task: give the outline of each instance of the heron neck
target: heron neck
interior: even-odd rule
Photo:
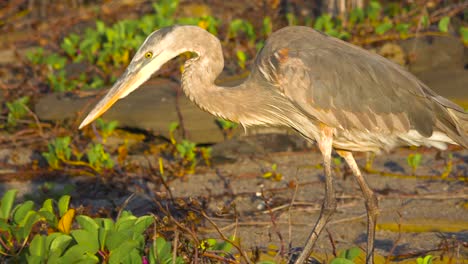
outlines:
[[[204,33],[200,35],[193,35],[190,44],[193,46],[184,51],[195,52],[198,56],[187,61],[184,66],[184,71],[182,75],[182,87],[186,95],[196,104],[202,109],[218,117],[235,122],[240,123],[245,127],[255,125],[285,125],[292,124],[291,119],[297,115],[294,108],[289,101],[284,98],[275,87],[269,87],[269,84],[251,76],[244,82],[238,86],[230,87],[216,86],[215,81],[224,68],[224,60],[221,45],[218,39],[212,35]]]
[[[244,89],[245,83],[235,87],[225,87],[216,85],[215,81],[221,72],[224,66],[224,60],[222,54],[221,47],[210,49],[208,48],[209,52],[197,51],[198,56],[187,61],[184,66],[184,71],[182,75],[182,87],[188,98],[204,110],[218,117],[236,122],[242,122],[240,114],[245,113],[246,109],[241,109],[246,107],[237,104],[243,100],[238,96],[249,96],[251,89]]]

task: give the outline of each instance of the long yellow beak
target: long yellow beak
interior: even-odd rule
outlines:
[[[138,72],[132,72],[127,69],[124,73],[117,81],[111,89],[106,95],[94,108],[87,116],[82,122],[79,127],[80,129],[86,126],[106,112],[116,101],[126,96],[131,92],[139,87],[143,81]]]

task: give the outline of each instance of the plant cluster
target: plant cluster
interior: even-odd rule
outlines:
[[[412,36],[428,34],[433,34],[436,28],[440,33],[446,33],[449,31],[450,19],[450,15],[441,16],[437,10],[432,10],[428,7],[421,8],[416,2],[408,5],[403,5],[398,2],[393,2],[387,3],[384,7],[378,0],[373,0],[364,8],[356,8],[345,14],[333,17],[329,14],[322,14],[314,20],[306,18],[303,24],[310,26],[327,34],[335,37],[353,42],[360,45],[370,44],[374,42],[385,41],[395,39],[404,39]],[[457,30],[461,39],[465,44],[468,43],[468,27],[460,26]],[[294,17],[294,14],[288,14],[290,26],[298,23],[298,19]],[[432,15],[429,11],[434,11]]]
[[[109,218],[93,218],[83,215],[75,216],[75,209],[69,208],[70,196],[62,196],[57,203],[51,199],[47,199],[39,210],[34,209],[35,205],[32,200],[13,206],[17,191],[11,190],[6,192],[1,201],[0,210],[0,254],[13,260],[35,264],[48,263],[141,263],[144,258],[151,263],[167,263],[162,261],[168,258],[166,250],[167,244],[163,238],[157,238],[151,243],[147,243],[148,228],[154,224],[154,217],[149,215],[137,217],[126,211],[121,212],[116,221]],[[182,263],[179,257],[177,263]]]
[[[234,131],[238,126],[238,124],[234,122],[229,121],[221,118],[217,118],[215,121],[216,123],[221,129],[225,139],[231,139],[233,136]]]
[[[177,254],[178,248],[173,248],[171,242],[167,240],[156,231],[156,219],[155,215],[134,216],[130,211],[121,211],[115,220],[111,218],[94,218],[84,215],[77,215],[76,209],[70,208],[70,196],[64,195],[57,201],[50,199],[45,200],[40,208],[36,210],[34,201],[26,201],[14,206],[17,190],[10,190],[5,193],[0,202],[0,252],[4,260],[16,262],[37,264],[46,263],[178,263],[188,263],[185,259]],[[228,257],[234,259],[231,253],[233,247],[232,243],[226,241],[220,242],[215,239],[210,238],[200,241],[200,245],[189,244],[189,251],[198,250],[210,257],[220,256],[222,258]],[[234,241],[234,237],[229,240]]]
[[[159,28],[175,24],[191,24],[206,27],[211,33],[216,33],[217,20],[212,17],[184,18],[176,19],[175,15],[178,5],[178,1],[163,0],[153,4],[155,13],[143,16],[139,19],[133,19],[122,20],[108,27],[103,21],[97,21],[95,28],[87,28],[82,35],[72,33],[65,37],[60,45],[60,49],[55,52],[50,52],[40,48],[27,54],[27,58],[36,68],[36,72],[40,75],[44,75],[51,90],[59,92],[80,89],[98,89],[115,81],[118,74],[122,68],[129,64],[131,58],[143,41],[150,33]],[[89,70],[76,76],[71,75],[67,69],[68,65],[77,64],[86,66]]]
[[[360,255],[362,251],[359,248],[355,247],[342,251],[339,255],[339,256],[333,259],[330,263],[331,264],[352,264],[356,263],[353,261]]]
[[[164,168],[169,169],[172,175],[179,177],[189,174],[194,173],[197,165],[202,161],[208,166],[210,166],[211,152],[211,147],[200,147],[194,142],[184,139],[180,141],[176,140],[175,133],[179,127],[179,123],[173,122],[169,128],[170,142],[161,146],[157,154],[161,154],[159,161],[160,163],[160,173],[165,177]]]
[[[64,165],[73,166],[80,166],[90,168],[96,172],[101,172],[105,169],[112,169],[114,166],[114,162],[111,157],[111,156],[104,148],[102,144],[96,143],[90,143],[86,151],[82,152],[72,145],[71,138],[72,137],[67,136],[63,137],[58,137],[52,140],[48,145],[48,151],[41,154],[46,160],[50,168],[54,170],[63,169]]]
[[[29,109],[27,105],[29,101],[29,97],[25,96],[17,99],[11,102],[6,102],[6,106],[8,110],[7,121],[6,126],[12,128],[16,127],[18,123],[18,121],[24,118],[29,113]]]
[[[38,68],[37,72],[44,76],[53,91],[69,91],[77,89],[97,89],[114,82],[122,67],[128,65],[130,59],[147,36],[156,29],[175,24],[184,24],[197,25],[216,35],[220,32],[222,25],[218,19],[210,16],[196,17],[175,17],[179,2],[165,0],[152,4],[156,13],[143,16],[139,19],[128,20],[122,20],[108,27],[103,21],[97,21],[95,28],[87,28],[82,35],[73,33],[65,37],[60,45],[60,49],[55,52],[50,52],[40,48],[26,55],[29,61]],[[431,31],[432,26],[436,24],[440,32],[449,32],[450,16],[434,17],[429,14],[428,9],[415,6],[407,6],[395,3],[388,3],[384,8],[379,2],[374,0],[364,9],[357,8],[352,10],[344,16],[334,17],[328,14],[324,14],[313,20],[308,16],[302,23],[333,36],[361,44],[394,38],[406,38],[419,31]],[[245,69],[250,60],[263,45],[264,41],[272,32],[273,25],[270,17],[265,17],[262,24],[262,28],[256,31],[251,22],[241,19],[234,19],[227,24],[223,44],[233,50],[239,68]],[[68,65],[80,63],[89,67],[88,72],[83,72],[78,75],[74,76],[67,71]],[[458,30],[464,43],[468,43],[468,28],[461,26]],[[289,25],[299,24],[299,19],[290,13],[286,15]]]

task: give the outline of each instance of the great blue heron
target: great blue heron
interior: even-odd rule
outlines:
[[[137,52],[126,70],[108,93],[81,123],[80,128],[84,127],[109,109],[117,100],[125,97],[148,79],[165,63],[184,52],[194,52],[197,56],[186,61],[182,78],[182,87],[186,95],[201,108],[219,117],[240,123],[245,127],[255,125],[280,125],[292,128],[309,140],[316,140],[323,157],[325,176],[325,196],[320,215],[296,263],[303,263],[308,257],[316,240],[336,208],[336,203],[331,166],[332,147],[348,163],[363,194],[367,211],[368,229],[366,263],[373,263],[374,240],[378,203],[376,196],[365,181],[351,152],[374,152],[387,151],[395,147],[404,145],[431,146],[444,150],[447,144],[458,144],[468,149],[468,115],[461,107],[438,95],[406,70],[378,55],[309,28],[297,26],[284,28],[273,33],[257,56],[249,77],[245,82],[235,87],[223,87],[215,85],[214,81],[224,68],[224,61],[220,40],[203,29],[195,26],[171,26],[156,31],[149,35]]]

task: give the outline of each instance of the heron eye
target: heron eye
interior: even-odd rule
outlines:
[[[152,58],[153,54],[152,52],[146,52],[145,54],[145,58],[148,58],[146,59]]]

